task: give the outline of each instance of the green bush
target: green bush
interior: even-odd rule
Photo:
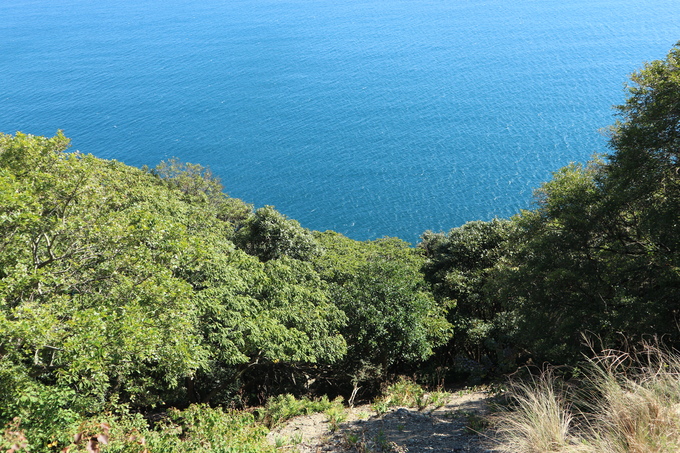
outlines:
[[[413,407],[422,410],[429,406],[439,407],[444,404],[445,399],[451,394],[442,390],[432,391],[428,391],[418,384],[408,379],[402,377],[395,383],[387,387],[382,396],[376,399],[373,405],[374,409],[379,413],[384,413],[390,407]]]
[[[335,410],[342,407],[342,398],[337,398],[331,402],[325,395],[319,399],[315,400],[305,397],[298,399],[289,394],[273,396],[267,402],[263,410],[261,410],[258,417],[266,426],[273,427],[278,425],[298,415],[308,415],[314,413]]]
[[[86,451],[88,439],[103,439],[106,443],[102,443],[102,451],[114,453],[139,453],[143,452],[164,453],[197,453],[201,452],[220,453],[267,453],[276,450],[266,442],[267,428],[256,422],[253,415],[247,412],[225,411],[219,408],[212,408],[206,405],[193,405],[184,410],[172,409],[158,416],[162,418],[152,429],[147,425],[147,421],[139,415],[127,415],[87,421],[79,426],[74,438],[79,440],[69,446],[69,451]]]

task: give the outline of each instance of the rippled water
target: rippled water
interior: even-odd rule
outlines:
[[[0,131],[50,135],[63,128],[77,150],[135,165],[153,165],[170,156],[210,166],[222,179],[228,193],[259,206],[270,204],[310,229],[334,229],[357,239],[394,235],[414,242],[425,229],[446,230],[470,220],[506,217],[531,204],[531,192],[561,166],[605,151],[606,140],[597,130],[613,122],[611,104],[623,102],[623,82],[643,61],[661,58],[680,37],[680,9],[676,0],[347,0],[340,2],[321,0],[118,0],[0,1]]]

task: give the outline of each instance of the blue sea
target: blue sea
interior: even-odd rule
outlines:
[[[77,150],[137,166],[153,166],[170,157],[209,166],[221,178],[227,192],[257,206],[270,205],[313,230],[335,230],[359,240],[393,235],[414,243],[425,230],[446,231],[467,221],[510,216],[532,204],[532,191],[564,165],[607,151],[605,136],[598,131],[615,120],[611,106],[624,101],[623,83],[643,62],[662,58],[680,38],[680,1],[674,0],[247,0],[0,0],[0,132],[51,135],[62,128]]]

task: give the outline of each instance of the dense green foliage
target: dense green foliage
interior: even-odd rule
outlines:
[[[342,366],[355,383],[375,374],[379,375],[401,364],[421,361],[432,355],[434,348],[448,339],[451,327],[444,317],[446,311],[437,304],[426,286],[420,270],[424,262],[422,255],[406,243],[396,238],[388,238],[360,243],[333,232],[317,233],[317,239],[325,253],[313,261],[320,274],[329,284],[329,292],[334,302],[348,317],[347,324],[342,330],[350,348]]]
[[[210,184],[187,190],[187,184],[177,185],[178,181],[203,179],[205,174],[154,174],[90,156],[65,152],[69,142],[60,134],[50,139],[19,134],[0,137],[2,259],[0,263],[0,417],[6,421],[19,414],[26,430],[46,416],[45,406],[54,414],[51,427],[72,424],[82,417],[122,403],[139,408],[204,399],[232,385],[239,367],[262,361],[331,362],[344,356],[346,342],[337,329],[345,323],[345,315],[329,302],[324,284],[309,264],[287,258],[264,263],[235,248],[229,239],[234,228],[224,206],[236,208],[239,202],[230,202]]]
[[[424,272],[439,302],[453,305],[449,315],[455,330],[454,340],[443,354],[455,354],[474,361],[477,367],[507,369],[508,359],[529,358],[537,362],[575,363],[590,351],[584,345],[584,336],[605,348],[633,344],[648,336],[657,335],[673,346],[679,342],[680,238],[680,183],[678,163],[680,142],[680,47],[675,46],[664,61],[651,62],[633,75],[628,100],[618,108],[620,118],[611,129],[611,155],[596,158],[586,165],[572,164],[556,172],[551,180],[537,190],[535,208],[521,213],[508,221],[474,222],[452,230],[448,235],[427,233],[421,245],[429,256]]]
[[[114,410],[148,411],[173,405],[185,406],[192,402],[247,402],[287,386],[299,392],[315,373],[346,376],[347,350],[367,356],[355,359],[374,368],[400,361],[426,358],[446,333],[431,330],[433,325],[446,322],[421,284],[409,278],[419,276],[417,260],[407,269],[392,263],[389,277],[376,268],[373,276],[386,283],[380,301],[401,311],[394,313],[397,325],[384,318],[375,330],[370,319],[355,316],[374,299],[341,299],[336,282],[322,263],[334,258],[331,250],[323,260],[323,244],[309,231],[267,206],[254,212],[246,204],[226,196],[219,181],[204,167],[171,160],[150,171],[67,151],[69,141],[61,134],[48,138],[19,134],[0,136],[0,421],[4,425],[18,415],[35,448],[57,441],[61,446],[84,418]],[[386,361],[387,341],[399,341],[399,353]],[[361,249],[362,243],[339,236],[336,241]],[[402,242],[396,249],[405,256],[418,255]],[[347,266],[370,266],[357,255]],[[368,282],[358,282],[351,287],[358,295]],[[371,351],[370,345],[382,345],[380,353]],[[375,378],[385,378],[385,367]]]
[[[455,376],[480,379],[509,371],[525,361],[571,363],[582,360],[584,335],[606,349],[657,334],[673,347],[680,344],[680,167],[680,47],[674,47],[665,60],[652,62],[633,75],[627,102],[618,108],[620,118],[611,129],[611,155],[563,168],[537,190],[535,207],[510,219],[468,223],[445,233],[426,232],[418,248],[392,237],[362,243],[333,232],[312,232],[268,206],[257,210],[225,194],[221,181],[206,168],[172,159],[149,171],[67,150],[70,142],[60,133],[51,138],[0,134],[0,424],[8,426],[1,442],[30,442],[31,452],[70,446],[77,432],[118,437],[121,445],[108,450],[123,451],[143,437],[155,451],[199,451],[206,444],[215,451],[262,451],[260,426],[250,417],[194,404],[247,405],[277,394],[300,394],[320,389],[354,398],[359,387],[370,389],[405,370],[432,370],[440,383]],[[228,425],[239,426],[245,438],[237,445],[222,436]],[[170,417],[154,425],[139,415],[156,411]]]
[[[300,260],[308,260],[321,253],[310,232],[300,226],[299,222],[287,218],[269,205],[257,210],[253,216],[249,218],[235,236],[235,243],[250,254],[259,258],[263,261],[268,261],[286,256],[292,258]]]
[[[557,361],[572,360],[579,357],[582,332],[597,337],[604,347],[618,346],[621,341],[636,342],[645,336],[658,335],[675,346],[680,338],[678,329],[680,276],[678,270],[680,249],[678,171],[680,120],[680,47],[674,47],[665,61],[652,62],[633,75],[627,103],[619,107],[620,119],[612,128],[610,145],[613,152],[605,162],[594,162],[585,167],[573,165],[562,170],[539,190],[538,209],[524,214],[516,221],[519,227],[516,241],[519,249],[513,261],[517,268],[510,270],[508,286],[518,304],[523,344],[539,357]]]
[[[515,225],[509,221],[496,219],[490,222],[475,221],[453,229],[447,234],[426,232],[420,245],[427,257],[422,271],[430,284],[435,297],[441,306],[449,307],[448,320],[454,325],[454,337],[437,355],[437,360],[453,368],[454,372],[477,380],[499,371],[510,371],[514,363],[513,337],[513,306],[508,304],[499,287],[498,268],[504,264],[511,255],[509,238]]]

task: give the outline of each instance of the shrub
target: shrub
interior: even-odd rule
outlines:
[[[306,397],[297,399],[291,394],[273,396],[267,402],[264,408],[260,413],[258,418],[267,426],[271,428],[280,424],[298,415],[308,415],[314,413],[331,411],[336,414],[342,407],[342,397],[330,401],[326,395],[315,401]],[[327,413],[329,419],[331,418]]]
[[[444,400],[450,393],[442,391],[434,391],[430,392],[418,384],[408,379],[402,377],[395,383],[387,387],[384,393],[374,402],[373,407],[379,414],[386,412],[387,408],[403,406],[406,407],[415,407],[422,411],[428,406],[433,406],[438,407],[444,404]]]

